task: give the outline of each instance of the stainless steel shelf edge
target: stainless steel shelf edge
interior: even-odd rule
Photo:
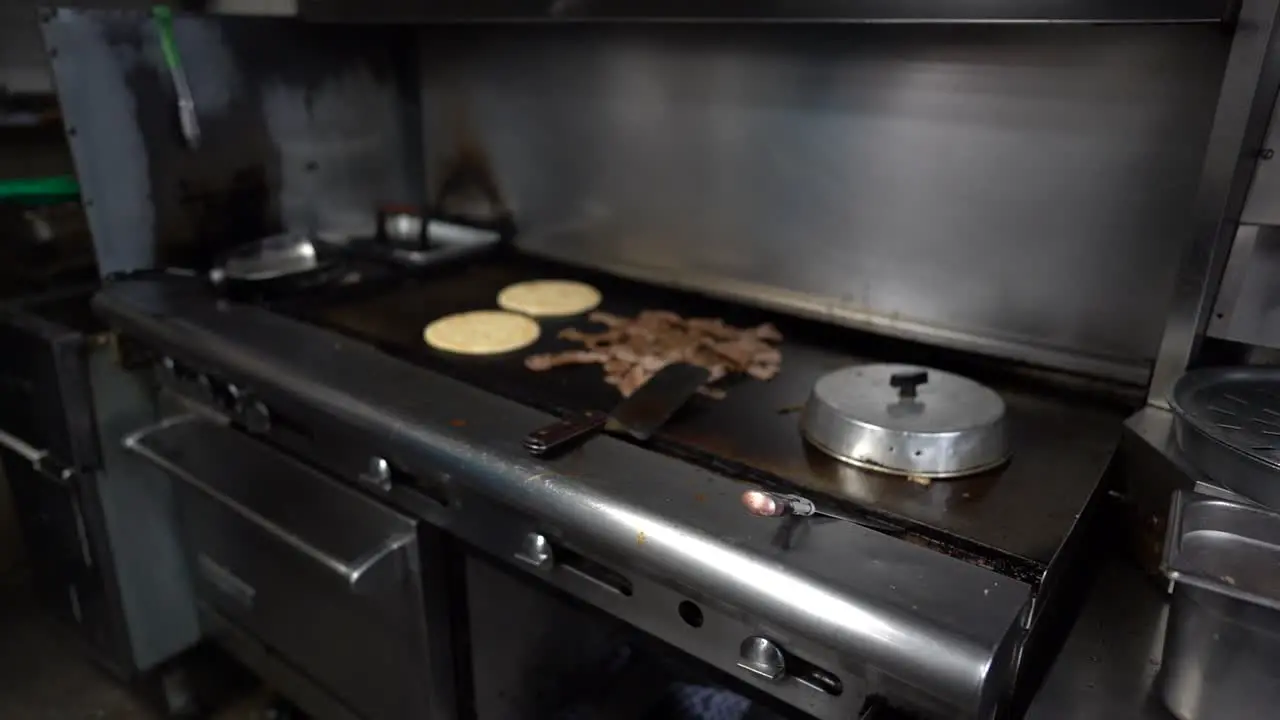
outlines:
[[[1179,491],[1172,501],[1161,570],[1172,581],[1193,586],[1250,603],[1280,610],[1280,596],[1266,595],[1243,588],[1234,577],[1219,574],[1202,567],[1191,567],[1184,560],[1182,539],[1188,523],[1188,513],[1214,513],[1223,521],[1230,522],[1232,515],[1243,516],[1257,516],[1274,527],[1280,526],[1276,514],[1259,507],[1217,498],[1207,498],[1194,493]]]
[[[887,24],[924,23],[1085,23],[1089,24],[1138,23],[1220,23],[1228,19],[1230,4],[1219,0],[1130,0],[1121,3],[1102,0],[1042,0],[1037,3],[923,0],[778,0],[744,4],[715,0],[628,0],[624,2],[602,2],[598,0],[561,0],[554,2],[523,0],[447,0],[431,3],[391,0],[353,4],[339,0],[298,0],[298,13],[306,19],[357,22],[415,21],[420,22],[646,21],[679,22],[717,22],[721,21],[870,23]]]

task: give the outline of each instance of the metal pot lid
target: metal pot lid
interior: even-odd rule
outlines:
[[[269,280],[317,270],[322,264],[317,248],[309,237],[291,234],[281,234],[267,237],[236,248],[227,256],[220,270],[224,279],[243,281]]]
[[[931,368],[892,364],[871,364],[844,368],[821,377],[815,385],[802,414],[801,429],[805,438],[825,453],[860,467],[890,473],[933,478],[958,476],[985,471],[1003,463],[1011,456],[1006,430],[1006,405],[1000,396],[989,388],[967,378]]]

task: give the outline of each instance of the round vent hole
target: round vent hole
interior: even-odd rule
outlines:
[[[692,627],[697,628],[702,626],[704,619],[703,613],[699,606],[693,602],[685,600],[681,602],[678,607],[679,614],[686,624]]]

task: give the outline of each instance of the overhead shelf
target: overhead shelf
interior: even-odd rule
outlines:
[[[595,22],[658,21],[683,22],[779,22],[912,24],[993,23],[1163,24],[1218,23],[1229,21],[1235,3],[1230,0],[748,0],[735,2],[731,0],[365,0],[356,4],[347,0],[297,0],[298,15],[317,21],[365,22]]]

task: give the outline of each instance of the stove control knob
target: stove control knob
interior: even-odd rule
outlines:
[[[741,498],[742,503],[750,514],[760,517],[782,517],[790,515],[809,516],[816,514],[816,508],[812,502],[800,496],[780,493],[775,493],[757,489],[752,489],[744,492]]]
[[[262,401],[242,396],[240,403],[242,407],[239,411],[245,425],[251,432],[262,434],[269,432],[271,425],[270,413],[267,407]]]
[[[366,470],[359,475],[360,481],[382,492],[389,492],[392,488],[392,471],[389,462],[381,457],[374,456],[370,458]]]
[[[247,394],[240,388],[233,384],[228,384],[225,388],[225,409],[238,414],[242,414],[246,407]]]
[[[766,638],[758,636],[752,636],[744,640],[740,647],[740,659],[737,666],[750,672],[770,680],[778,680],[785,676],[786,672],[785,656],[781,648],[774,642]]]
[[[554,553],[550,542],[542,533],[530,532],[523,538],[521,550],[516,554],[516,558],[536,568],[543,569],[550,568],[554,563]]]
[[[211,404],[215,402],[214,380],[202,373],[195,376],[196,393],[199,400]]]

